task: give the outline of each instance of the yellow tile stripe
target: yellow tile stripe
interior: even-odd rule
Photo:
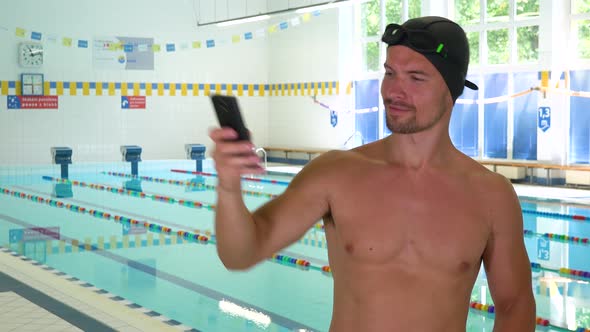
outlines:
[[[547,88],[549,83],[549,72],[547,71],[541,71],[541,87]]]
[[[85,96],[86,96],[90,95],[89,82],[83,82],[82,87],[83,93],[81,93]]]
[[[63,95],[63,82],[59,81],[57,82],[56,83],[56,95],[60,96]]]
[[[103,93],[103,89],[102,82],[96,82],[96,89],[95,87],[96,96],[102,96]]]
[[[51,94],[50,87],[50,83],[49,81],[45,81],[44,84],[44,95],[47,96]]]
[[[75,82],[69,82],[69,92],[71,96],[73,96],[77,95],[77,86],[76,88],[77,83]]]
[[[88,96],[94,91],[96,96],[102,96],[107,94],[113,96],[118,93],[122,96],[142,96],[141,84],[145,86],[143,93],[146,97],[154,95],[157,88],[157,96],[199,96],[202,89],[203,95],[208,96],[212,93],[242,96],[285,96],[338,95],[342,92],[348,95],[351,94],[353,82],[342,82],[345,87],[344,91],[340,90],[341,82],[335,81],[287,83],[259,84],[235,83],[170,83],[108,82],[104,87],[102,82],[84,82],[44,81],[44,95],[66,95],[75,96],[79,95]],[[0,95],[21,94],[19,81],[11,81],[5,80],[0,82]],[[548,84],[548,72],[542,72],[542,84]],[[55,87],[55,92],[51,90],[51,85]],[[14,91],[11,91],[11,86],[14,86]],[[69,87],[64,89],[65,85]]]
[[[3,95],[8,95],[9,82],[7,81],[1,81],[0,86],[0,93]]]

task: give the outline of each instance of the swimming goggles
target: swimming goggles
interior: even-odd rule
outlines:
[[[381,40],[390,46],[401,44],[407,45],[414,50],[421,53],[435,53],[440,55],[444,58],[446,58],[448,54],[446,47],[435,38],[429,30],[423,29],[409,29],[397,24],[392,23],[387,26]]]

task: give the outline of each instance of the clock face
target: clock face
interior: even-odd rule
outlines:
[[[38,43],[22,43],[19,47],[19,61],[22,67],[38,67],[43,64],[43,60],[44,54],[43,45]]]

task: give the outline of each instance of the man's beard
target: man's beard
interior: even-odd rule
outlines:
[[[416,112],[415,108],[407,112],[413,112],[407,119],[403,120],[394,120],[391,118],[398,117],[387,114],[386,119],[386,124],[388,129],[394,133],[403,134],[411,134],[421,132],[429,129],[436,125],[445,113],[444,109],[441,106],[441,108],[434,118],[427,123],[423,124],[418,124],[416,116]],[[387,113],[387,105],[392,102],[385,102]]]

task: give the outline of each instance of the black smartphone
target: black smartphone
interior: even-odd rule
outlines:
[[[230,127],[238,133],[238,138],[235,140],[249,140],[250,138],[249,132],[244,123],[236,97],[223,95],[212,95],[211,98],[220,126],[225,127]]]

